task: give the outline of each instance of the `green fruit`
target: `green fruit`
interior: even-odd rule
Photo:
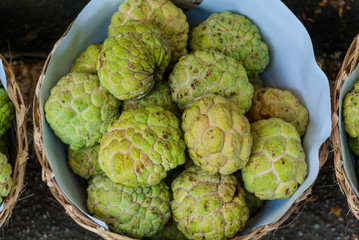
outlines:
[[[87,180],[94,177],[102,172],[98,162],[98,154],[100,145],[98,144],[97,144],[92,147],[87,148],[83,148],[79,150],[75,151],[70,148],[68,148],[68,163],[71,169],[74,173]]]
[[[299,135],[294,126],[278,118],[273,118],[266,120],[261,120],[251,124],[251,128],[253,139],[253,143],[251,155],[248,164],[242,170],[242,177],[245,187],[248,192],[253,193],[260,199],[267,200],[289,198],[297,189],[299,184],[303,183],[307,174],[307,165],[305,159],[305,154],[301,144],[301,140]]]
[[[252,101],[252,107],[246,115],[249,121],[253,122],[264,119],[273,118],[279,118],[293,125],[301,136],[305,134],[308,123],[308,111],[300,102],[292,92],[288,90],[284,90],[273,88],[259,88],[254,91],[254,95]]]
[[[189,156],[193,160],[194,164],[200,166],[205,172],[212,173],[230,174],[244,167],[249,159],[252,143],[252,137],[250,133],[250,124],[239,108],[232,102],[220,96],[208,95],[193,102],[192,106],[184,111],[182,118],[182,128],[184,132],[184,136]]]
[[[91,74],[97,74],[96,64],[99,53],[102,48],[102,44],[94,43],[96,44],[91,44],[87,49],[82,52],[77,56],[71,69],[70,72],[87,72]]]
[[[103,136],[100,144],[99,163],[101,168],[112,181],[118,183],[130,186],[151,185],[156,185],[167,175],[167,171],[177,167],[185,162],[185,144],[182,138],[182,132],[180,128],[178,119],[170,112],[165,110],[160,106],[151,106],[128,110],[123,112],[118,120],[111,123],[107,134]]]
[[[225,97],[237,104],[245,112],[249,110],[251,106],[251,100],[253,96],[253,87],[249,82],[247,76],[246,71],[242,65],[234,59],[226,56],[221,53],[217,52],[212,53],[203,51],[196,51],[180,58],[179,62],[175,65],[174,69],[169,78],[169,80],[173,101],[177,103],[180,108],[184,108],[190,106],[193,101],[208,94],[213,94]]]
[[[183,233],[179,231],[177,227],[177,223],[171,218],[167,223],[163,229],[158,232],[153,236],[149,239],[154,240],[186,240],[188,239]]]
[[[65,143],[70,145],[70,149],[77,150],[83,148],[92,146],[99,142],[103,134],[107,132],[107,128],[109,123],[112,119],[116,119],[119,115],[120,102],[101,86],[97,76],[82,72],[74,72],[63,77],[52,89],[49,97],[45,105],[46,119],[56,135]]]
[[[167,83],[163,82],[160,82],[155,84],[152,90],[145,96],[141,99],[137,100],[132,100],[124,101],[122,105],[122,110],[124,111],[130,109],[141,107],[145,107],[151,105],[160,106],[164,108],[166,110],[170,111],[176,115],[176,116],[181,115],[176,105],[172,102],[171,97],[170,90]]]
[[[228,56],[232,57],[241,62],[242,62],[247,71],[248,76],[252,77],[260,73],[265,69],[269,62],[268,46],[261,40],[261,36],[259,33],[258,27],[247,18],[245,16],[227,11],[218,13],[214,13],[209,16],[208,19],[201,23],[190,31],[190,48],[195,51],[198,50],[212,49],[223,53]]]
[[[169,0],[125,0],[119,7],[117,12],[113,14],[109,28],[109,36],[115,36],[121,31],[118,27],[131,19],[143,21],[151,23],[162,31],[167,39],[171,50],[171,62],[172,64],[176,63],[181,56],[187,54],[187,45],[189,26],[186,20],[186,16],[181,9],[177,7]]]
[[[355,138],[348,136],[348,143],[350,150],[352,150],[353,153],[357,156],[359,156],[359,139],[357,138]]]
[[[4,88],[0,88],[0,136],[2,136],[9,128],[10,130],[12,120],[14,119],[14,106],[7,94],[6,90]]]
[[[174,220],[178,223],[177,227],[187,238],[195,240],[200,240],[204,239],[209,240],[218,240],[231,238],[235,236],[237,232],[241,231],[244,227],[249,217],[249,211],[245,202],[243,190],[236,179],[233,175],[222,175],[218,173],[210,175],[203,171],[198,167],[192,166],[175,179],[172,184],[173,199],[171,206]]]
[[[252,77],[248,78],[249,81],[252,85],[254,89],[254,90],[259,88],[263,88],[264,86],[264,84],[259,75],[258,73],[257,75],[256,75]]]
[[[162,80],[162,76],[169,62],[171,53],[169,46],[165,37],[160,30],[149,23],[132,20],[128,20],[126,24],[118,26],[118,34],[108,38],[104,41],[103,48],[100,53],[97,63],[98,74],[101,84],[105,88],[116,97],[121,100],[127,100],[131,99],[135,100],[144,97],[153,87],[156,82]]]
[[[0,154],[0,196],[3,197],[7,197],[10,192],[12,185],[12,178],[11,176],[12,172],[12,168],[8,161],[7,156],[1,153]],[[1,204],[2,200],[0,197],[0,202]]]
[[[150,237],[163,228],[171,216],[170,204],[171,196],[168,186],[161,182],[157,185],[146,187],[142,186],[136,187],[131,187],[114,183],[106,177],[102,175],[97,175],[91,182],[87,190],[88,195],[87,204],[89,212],[99,219],[105,222],[111,231],[134,238]]]
[[[359,82],[355,82],[354,85],[354,89],[350,92],[345,95],[343,102],[343,110],[344,126],[345,130],[351,137],[355,138],[359,137],[359,117],[358,113],[359,109]]]

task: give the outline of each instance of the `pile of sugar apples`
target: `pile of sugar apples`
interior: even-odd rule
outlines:
[[[68,162],[72,171],[88,181],[87,204],[89,212],[106,223],[111,231],[134,238],[171,239],[230,239],[243,230],[249,217],[257,212],[266,200],[290,197],[304,181],[307,174],[307,166],[301,140],[308,123],[308,111],[290,91],[265,87],[259,76],[269,63],[269,48],[261,38],[258,27],[249,19],[241,14],[227,11],[212,14],[204,21],[190,30],[184,12],[168,0],[125,0],[113,15],[108,30],[108,35],[103,43],[94,43],[78,55],[69,74],[61,78],[53,88],[45,106],[46,119],[56,135],[68,146]]]

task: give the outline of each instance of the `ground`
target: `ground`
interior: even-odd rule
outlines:
[[[0,35],[0,52],[5,55],[14,67],[15,74],[24,94],[25,102],[31,107],[34,89],[45,59],[54,45],[68,26],[88,1],[51,0],[47,1],[30,0],[26,1],[14,0],[0,2],[0,19],[3,31]],[[9,220],[1,229],[0,239],[101,239],[99,236],[86,230],[74,222],[66,213],[64,209],[54,198],[46,185],[41,179],[41,167],[34,152],[31,138],[32,128],[31,116],[29,113],[29,158],[27,166],[24,190]],[[321,170],[310,195],[283,225],[266,235],[264,239],[350,239],[357,240],[359,235],[359,222],[349,210],[345,195],[341,191],[336,182],[333,164],[333,156],[331,152],[328,158]],[[335,79],[345,54],[352,40],[359,32],[359,21],[358,17],[359,3],[353,0],[344,1],[324,0],[320,1],[307,0],[297,1],[283,0],[308,30],[312,40],[316,59],[332,84]]]

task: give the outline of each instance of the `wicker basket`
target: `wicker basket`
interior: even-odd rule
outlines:
[[[352,42],[348,50],[344,59],[336,80],[332,88],[332,122],[333,126],[332,133],[330,137],[332,144],[334,155],[334,162],[336,178],[339,185],[343,193],[346,195],[349,207],[356,218],[359,219],[359,199],[354,190],[349,180],[348,174],[344,167],[344,162],[342,152],[341,140],[339,128],[339,104],[340,92],[345,82],[353,72],[357,66],[359,62],[359,35],[357,35]]]
[[[10,162],[13,168],[12,179],[13,177],[13,185],[8,196],[4,200],[4,207],[0,214],[0,226],[2,226],[9,218],[21,193],[22,193],[24,182],[26,164],[28,156],[28,144],[26,126],[26,109],[22,95],[19,87],[16,81],[14,73],[12,71],[11,67],[2,55],[0,55],[1,60],[2,60],[7,80],[7,88],[9,97],[13,103],[15,108],[15,125],[13,126],[14,134],[15,132],[16,145],[14,149],[14,154],[9,154],[11,155]]]
[[[33,115],[34,131],[33,133],[35,150],[42,168],[42,179],[46,182],[55,198],[62,204],[68,214],[73,220],[86,229],[95,233],[105,239],[112,240],[132,239],[109,231],[107,230],[90,219],[72,203],[70,199],[64,194],[56,180],[54,173],[50,165],[50,161],[47,153],[45,147],[43,135],[43,124],[42,122],[44,118],[43,111],[40,100],[40,92],[49,64],[54,52],[63,39],[64,39],[71,27],[71,24],[63,35],[54,46],[45,63],[36,88],[33,104]],[[289,217],[303,202],[311,192],[313,186],[310,186],[307,190],[300,195],[300,196],[284,215],[279,219],[271,224],[265,225],[255,229],[246,235],[233,238],[235,239],[258,239],[267,234],[267,233],[276,229],[289,218]],[[326,161],[329,153],[328,140],[322,144],[319,152],[320,169]],[[180,2],[183,9],[191,8],[195,3],[199,3],[201,1],[190,0],[185,1],[176,1]],[[184,4],[184,2],[188,2],[190,4]]]

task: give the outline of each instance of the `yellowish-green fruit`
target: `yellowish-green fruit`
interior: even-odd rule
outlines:
[[[343,102],[343,110],[344,126],[345,130],[351,137],[355,138],[359,137],[359,113],[358,115],[359,109],[359,82],[355,82],[354,85],[354,89],[350,92],[345,95]]]
[[[87,49],[82,52],[76,57],[73,65],[70,71],[71,72],[87,72],[91,74],[97,74],[97,70],[96,65],[99,53],[102,48],[102,44],[95,43],[90,45]]]
[[[0,136],[2,136],[9,128],[10,130],[12,120],[14,119],[14,106],[9,97],[5,89],[1,87],[0,92]]]
[[[12,185],[12,178],[11,176],[12,172],[12,168],[10,164],[8,163],[8,159],[5,154],[0,153],[0,196],[3,197],[7,197],[10,192]],[[2,202],[2,198],[0,198],[0,203]]]

